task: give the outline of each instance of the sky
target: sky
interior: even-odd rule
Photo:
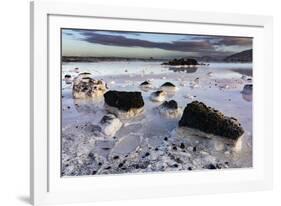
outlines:
[[[62,29],[62,56],[82,56],[105,57],[116,57],[139,58],[150,58],[150,57],[163,59],[185,57],[200,57],[204,56],[217,57],[225,57],[252,48],[252,38],[246,37],[213,36],[201,35],[177,34],[146,33],[140,32],[114,31],[84,30],[78,29]]]

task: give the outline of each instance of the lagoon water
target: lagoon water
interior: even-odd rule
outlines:
[[[67,73],[74,77],[78,75],[75,68],[79,68],[79,72],[90,72],[94,79],[103,79],[107,84],[110,90],[129,91],[141,91],[145,103],[143,115],[129,120],[122,120],[123,126],[116,134],[116,139],[105,142],[97,142],[85,128],[90,124],[97,124],[106,112],[104,108],[104,102],[103,97],[92,100],[78,100],[72,98],[72,85],[66,84],[62,78],[62,162],[63,168],[62,174],[66,176],[100,174],[110,174],[135,172],[171,171],[205,169],[207,164],[221,165],[220,168],[243,168],[252,166],[252,94],[242,92],[244,85],[252,83],[252,63],[211,63],[207,66],[185,67],[178,68],[160,65],[163,62],[151,61],[102,61],[90,63],[62,63],[62,77]],[[186,105],[195,100],[202,101],[207,105],[213,107],[222,112],[227,116],[232,116],[239,120],[245,131],[242,143],[242,150],[238,152],[233,151],[229,148],[217,149],[211,140],[198,139],[174,135],[180,118],[166,119],[156,112],[155,108],[161,104],[153,102],[149,99],[151,92],[155,91],[166,81],[172,82],[178,88],[176,92],[168,96],[167,100],[176,100],[182,111]],[[185,143],[187,149],[181,153],[172,151],[171,147],[181,142]],[[139,84],[146,80],[150,80],[153,86],[152,90],[142,91]],[[171,155],[182,158],[180,165],[175,168]],[[145,164],[141,155],[148,150],[151,155],[145,159]],[[106,144],[109,150],[104,152],[101,148],[98,148],[100,144]],[[90,152],[94,152],[95,159],[92,163],[88,157]],[[119,160],[112,161],[111,157],[113,153],[119,155]],[[126,161],[125,168],[117,169],[122,161]],[[160,149],[156,153],[151,151],[156,147]],[[133,167],[137,164],[141,165],[148,164],[141,167]],[[169,137],[168,142],[163,139]],[[102,162],[102,166],[96,162]]]

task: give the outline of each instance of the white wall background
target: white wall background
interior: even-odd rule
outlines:
[[[1,24],[0,31],[0,119],[0,204],[2,206],[12,205],[14,206],[21,205],[28,205],[29,191],[29,0],[2,0],[0,4],[0,20]],[[274,75],[275,80],[274,84],[275,92],[275,143],[274,159],[275,165],[274,171],[275,177],[274,191],[244,193],[242,194],[223,194],[203,196],[193,196],[178,198],[170,198],[128,201],[108,202],[100,203],[95,205],[113,206],[146,205],[194,205],[198,206],[203,205],[226,205],[230,206],[245,205],[280,205],[281,201],[280,176],[280,152],[281,148],[280,139],[280,87],[281,77],[280,73],[281,67],[280,63],[281,51],[280,33],[281,23],[281,7],[278,0],[234,0],[230,1],[224,0],[150,0],[88,0],[90,2],[109,5],[162,8],[175,9],[180,9],[200,11],[211,11],[241,13],[270,15],[274,16]],[[94,204],[74,204],[77,205],[92,205]]]

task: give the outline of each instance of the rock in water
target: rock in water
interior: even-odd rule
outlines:
[[[158,107],[156,108],[159,112],[162,115],[168,118],[175,118],[179,116],[180,115],[180,111],[181,111],[179,107],[178,106],[177,102],[174,100],[169,100],[171,101],[166,101]]]
[[[116,133],[122,126],[122,122],[113,114],[107,114],[101,119],[100,124],[102,131],[105,135],[109,137],[113,137]]]
[[[242,93],[245,94],[252,94],[253,86],[252,84],[246,84],[243,89]]]
[[[185,108],[181,119],[179,122],[179,127],[188,127],[200,130],[204,132],[220,136],[235,141],[239,139],[243,135],[244,131],[237,119],[230,117],[224,116],[224,114],[212,108],[205,105],[204,103],[196,101],[191,102],[193,103],[188,104]]]
[[[95,80],[92,78],[90,73],[81,73],[74,79],[73,84],[73,89],[72,94],[73,92],[73,97],[77,99],[88,98],[93,98],[102,96],[106,91],[107,90],[107,86],[105,82],[101,80]]]
[[[149,81],[145,81],[140,84],[140,88],[145,91],[149,91],[147,90],[152,89],[152,85]]]
[[[171,100],[169,101],[165,101],[161,106],[168,109],[178,109],[178,105],[176,101],[175,100]]]
[[[192,66],[199,65],[199,64],[196,59],[187,59],[182,58],[178,59],[174,59],[170,61],[163,63],[163,65],[174,65],[178,66],[176,65],[187,66]]]
[[[71,75],[67,74],[64,76],[65,83],[67,84],[71,84],[72,82]]]
[[[125,118],[134,116],[142,112],[143,110],[144,102],[142,97],[141,92],[134,92],[118,91],[110,90],[104,94],[105,106],[108,111],[120,117],[120,116]]]
[[[167,92],[172,92],[176,91],[177,87],[173,84],[170,82],[164,82],[166,83],[162,84],[160,88],[162,89],[160,90],[163,90]]]
[[[161,90],[160,91],[156,91],[151,93],[150,98],[151,100],[157,102],[161,102],[165,101],[167,94],[167,93]]]

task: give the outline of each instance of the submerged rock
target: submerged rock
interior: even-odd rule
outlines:
[[[161,102],[165,101],[167,94],[167,93],[161,90],[153,92],[152,92],[150,96],[150,99],[153,101],[157,102]]]
[[[229,139],[236,141],[243,135],[244,131],[241,125],[238,120],[232,117],[227,117],[222,113],[212,108],[205,105],[204,103],[196,101],[191,102],[193,103],[188,104],[185,108],[181,119],[179,122],[179,127],[188,127],[200,130],[204,132],[220,136]]]
[[[100,124],[102,131],[106,136],[113,137],[116,133],[122,126],[123,125],[121,121],[113,114],[108,114],[104,116],[103,117],[100,122]]]
[[[73,83],[73,87],[72,94],[73,92],[73,97],[77,99],[88,98],[93,98],[101,96],[106,92],[107,88],[107,86],[105,82],[101,80],[96,80],[92,78],[90,73],[81,73],[74,79]]]
[[[129,154],[137,149],[137,148],[140,144],[142,139],[140,136],[136,135],[134,135],[130,134],[130,135],[122,137],[115,145],[111,153],[115,155],[125,155]]]
[[[156,108],[160,114],[168,118],[175,118],[179,116],[181,112],[180,108],[178,106],[177,102],[174,100],[169,100],[171,101],[166,101],[158,107]]]
[[[109,91],[104,94],[105,106],[107,110],[114,114],[118,116],[127,117],[135,116],[143,111],[144,103],[141,93],[142,92],[132,92],[120,91],[116,91],[110,90],[112,91]]]

